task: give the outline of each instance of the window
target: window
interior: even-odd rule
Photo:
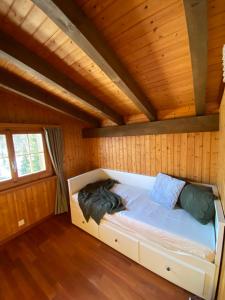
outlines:
[[[24,176],[30,174],[32,174],[46,170],[46,166],[45,161],[43,145],[42,134],[37,133],[39,134],[13,134],[13,142],[15,153],[16,162],[18,175],[19,177]]]
[[[7,130],[0,133],[0,190],[23,183],[26,183],[33,180],[48,176],[52,174],[52,170],[48,154],[47,154],[45,142],[43,137],[43,133],[39,131],[24,132],[15,131],[11,130]]]
[[[0,182],[8,180],[12,178],[11,174],[9,157],[8,152],[7,144],[6,140],[6,136],[2,134],[0,134]]]

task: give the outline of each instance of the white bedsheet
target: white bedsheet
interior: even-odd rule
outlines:
[[[151,200],[149,191],[131,186],[122,184],[116,184],[111,190],[119,195],[124,199],[126,206],[126,210],[113,215],[105,214],[104,219],[120,226],[132,232],[133,235],[149,241],[153,241],[166,248],[172,251],[178,252],[181,254],[191,254],[207,260],[213,262],[215,255],[215,231],[213,221],[204,226],[194,219],[191,215],[181,208],[168,209],[152,201]],[[77,194],[75,194],[73,199],[77,201]]]

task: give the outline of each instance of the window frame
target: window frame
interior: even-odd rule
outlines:
[[[6,136],[6,140],[9,160],[11,173],[12,178],[11,179],[0,182],[0,191],[6,190],[11,188],[14,187],[32,182],[43,178],[48,177],[53,175],[53,170],[45,139],[44,135],[44,131],[43,128],[25,128],[27,129],[21,128],[11,128],[3,129],[5,128],[0,128],[0,134],[2,134]],[[45,160],[46,170],[38,172],[31,174],[24,175],[19,177],[18,174],[16,162],[16,158],[13,141],[13,134],[33,134],[37,133],[42,135],[43,146],[44,156]]]

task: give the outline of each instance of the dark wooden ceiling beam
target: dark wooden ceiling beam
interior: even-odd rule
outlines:
[[[93,24],[76,4],[74,0],[60,1],[62,0],[32,0],[36,5],[44,11],[47,16],[53,20],[57,25],[63,31],[93,60],[114,83],[123,91],[148,118],[150,120],[156,120],[156,115],[155,110],[140,87],[124,66],[111,48],[107,44],[105,40],[97,30]]]
[[[71,104],[66,102],[59,98],[28,82],[15,75],[4,69],[0,69],[0,87],[7,90],[22,96],[32,101],[48,107],[55,110],[70,116],[94,126],[99,126],[100,124],[98,120],[91,115],[75,107]]]
[[[214,115],[202,116],[189,117],[174,119],[160,121],[141,123],[119,126],[106,127],[102,128],[83,129],[83,137],[87,138],[102,137],[110,137],[133,136],[159,134],[181,133],[196,132],[215,131],[219,130],[219,114]]]
[[[105,117],[111,120],[117,124],[123,124],[123,117],[102,102],[94,96],[90,94],[65,75],[48,63],[43,59],[29,50],[19,43],[12,38],[8,36],[2,32],[0,32],[0,59],[10,61],[14,64],[21,69],[26,71],[31,74],[47,82],[51,85],[56,85],[62,88],[75,98],[79,100],[90,107],[96,109],[102,113]]]
[[[206,95],[207,73],[207,67],[208,63],[207,59],[208,53],[208,26],[207,9],[208,1],[204,0],[183,0],[189,39],[189,45],[191,57],[193,78],[195,104],[196,110],[196,115],[203,115],[205,111]]]

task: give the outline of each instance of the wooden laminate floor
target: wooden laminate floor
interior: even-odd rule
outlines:
[[[43,300],[47,299],[62,300],[72,300],[107,299],[118,300],[122,299],[135,300],[141,299],[156,300],[188,299],[189,293],[161,278],[102,243],[71,224],[69,218],[65,215],[52,217],[15,239],[9,242],[0,248],[0,299],[9,300],[13,299],[20,300]]]

